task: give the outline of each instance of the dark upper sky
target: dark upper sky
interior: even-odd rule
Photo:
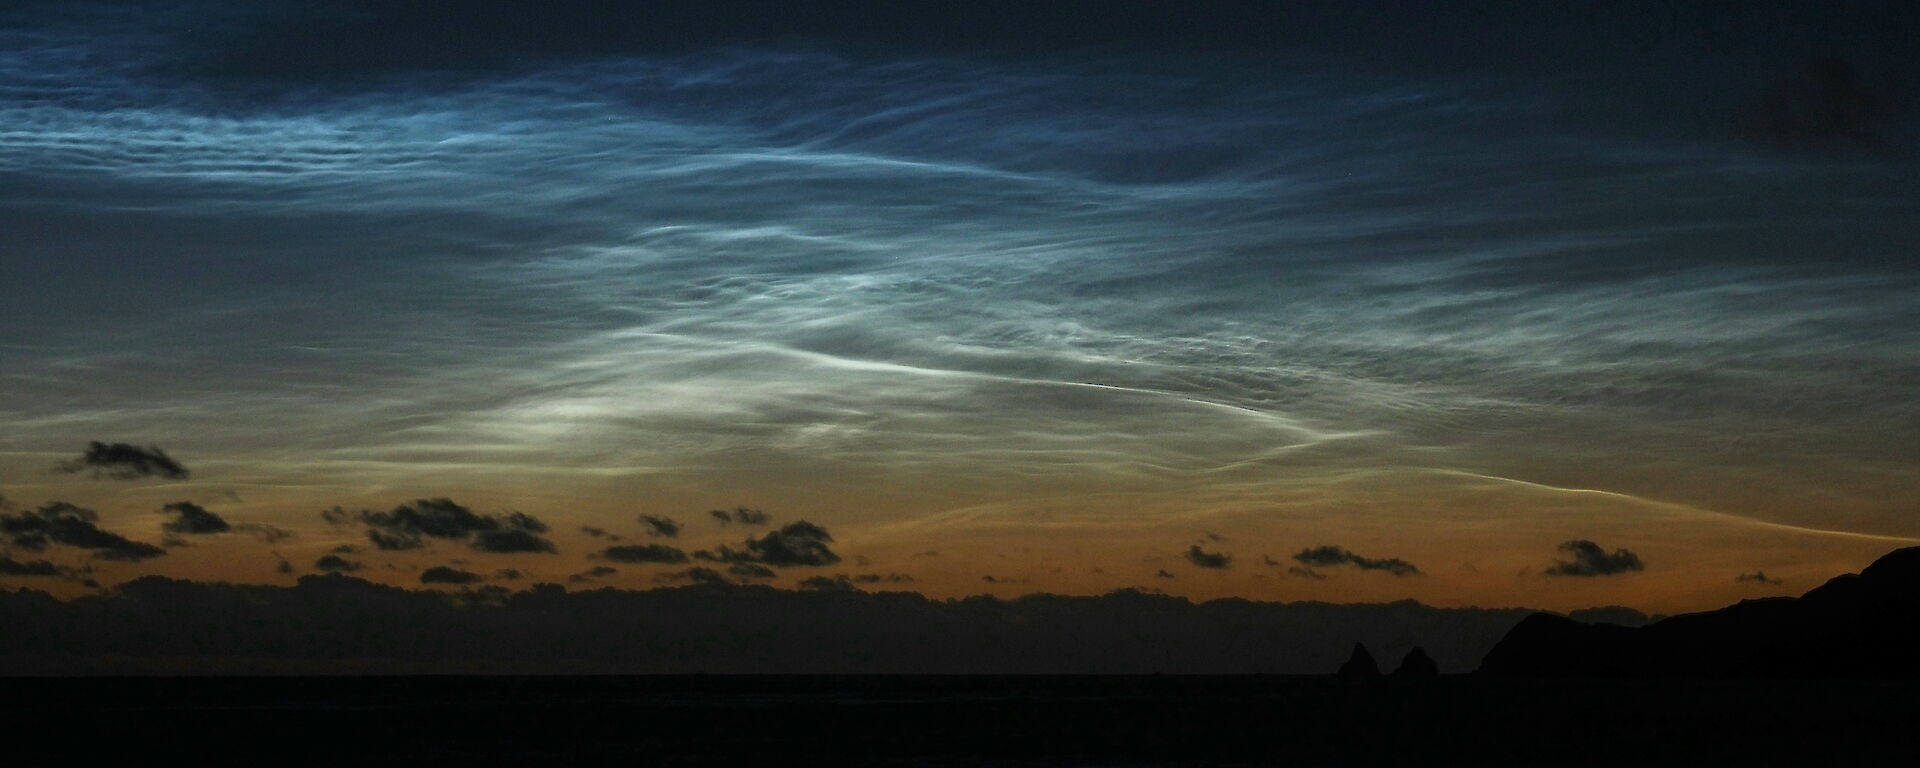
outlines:
[[[1406,3],[783,3],[14,3],[0,13],[0,491],[24,509],[63,499],[99,511],[103,527],[156,542],[179,500],[295,535],[274,545],[303,565],[365,532],[326,525],[317,512],[452,496],[490,516],[525,509],[554,524],[555,551],[489,552],[487,566],[563,579],[603,546],[580,525],[647,539],[639,514],[690,520],[739,503],[830,526],[842,553],[913,574],[928,593],[1102,590],[1145,583],[1192,594],[1689,608],[1753,593],[1752,570],[1810,581],[1918,535],[1914,387],[1920,380],[1920,197],[1912,4]],[[269,581],[289,578],[251,537],[100,567],[108,582],[147,572]],[[93,439],[162,445],[195,469],[191,478],[115,481],[47,471]],[[1575,540],[1636,553],[1646,567],[1568,579],[1546,576]],[[409,573],[447,559],[428,548],[382,561]],[[1288,555],[1321,546],[1345,555],[1318,572]],[[687,549],[741,538],[705,524]]]

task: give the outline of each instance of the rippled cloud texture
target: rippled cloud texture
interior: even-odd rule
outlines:
[[[22,504],[72,498],[128,532],[158,530],[160,503],[191,497],[229,518],[271,522],[304,534],[278,551],[306,563],[336,544],[317,511],[452,496],[490,515],[525,508],[556,524],[551,580],[592,566],[582,525],[644,539],[639,514],[689,521],[687,551],[735,540],[702,514],[741,503],[829,525],[845,554],[911,572],[928,593],[979,591],[985,572],[1036,589],[1088,592],[1150,583],[1216,595],[1700,607],[1745,588],[1732,577],[1762,567],[1795,588],[1917,535],[1920,196],[1911,117],[1914,65],[1857,36],[1839,50],[1785,31],[1796,16],[1533,25],[1566,35],[1431,46],[1395,60],[1392,30],[1434,25],[1390,16],[1351,45],[1197,43],[1147,54],[1123,44],[935,46],[931,32],[843,42],[747,33],[669,46],[598,33],[569,48],[539,26],[421,31],[456,53],[506,46],[446,65],[401,41],[411,12],[325,4],[234,13],[185,2],[167,9],[32,4],[0,19],[0,489]],[[94,439],[160,444],[194,468],[191,482],[108,486],[46,469]],[[1420,564],[1420,580],[1344,568],[1310,580],[1243,564],[1329,542]],[[1617,543],[1643,555],[1646,571],[1610,579],[1544,579],[1540,553],[1573,538]],[[269,581],[278,556],[237,551],[157,569]],[[1505,62],[1486,47],[1607,50],[1609,39],[1652,47],[1608,56]],[[1186,552],[1200,530],[1223,531],[1235,568],[1194,568]],[[1885,27],[1861,11],[1803,28]],[[1850,81],[1822,79],[1820,57],[1838,52]],[[434,557],[389,563],[408,584]]]

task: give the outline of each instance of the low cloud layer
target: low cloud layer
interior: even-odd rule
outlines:
[[[382,550],[397,551],[423,548],[431,539],[468,543],[476,551],[499,553],[552,553],[558,551],[553,543],[538,534],[548,532],[548,526],[530,514],[514,512],[501,516],[481,515],[445,497],[418,500],[398,506],[387,512],[364,510],[354,513],[337,507],[322,513],[325,520],[336,525],[364,524],[370,542]]]
[[[165,504],[161,511],[174,517],[161,526],[164,531],[177,534],[204,535],[226,532],[234,528],[224,518],[192,502],[181,501]]]
[[[689,558],[683,550],[670,546],[658,544],[626,545],[609,547],[601,551],[597,556],[614,562],[631,563],[649,563],[672,564],[687,562]]]
[[[727,569],[728,574],[737,578],[751,580],[765,580],[772,579],[777,576],[776,572],[765,566],[754,563],[742,562],[730,563]]]
[[[738,548],[724,545],[714,550],[699,550],[694,555],[700,559],[720,562],[761,564],[776,567],[805,566],[825,566],[840,562],[841,558],[829,548],[834,539],[825,528],[803,520],[788,524],[758,537],[750,537]]]
[[[232,530],[252,537],[266,543],[275,543],[295,538],[296,534],[290,530],[271,525],[260,523],[245,522],[232,525]]]
[[[582,583],[600,579],[617,574],[619,569],[608,566],[595,566],[584,571],[572,574],[568,578],[568,583]]]
[[[58,566],[47,560],[18,561],[4,555],[0,555],[0,575],[9,576],[59,576],[63,573]]]
[[[64,502],[50,502],[36,509],[16,512],[0,512],[0,535],[8,546],[35,552],[46,550],[51,545],[59,545],[92,551],[93,556],[106,560],[137,561],[161,556],[167,553],[161,547],[128,539],[97,526],[98,515],[92,510]]]
[[[1549,576],[1590,577],[1609,576],[1641,571],[1645,569],[1644,563],[1636,553],[1626,549],[1617,549],[1610,553],[1598,544],[1589,540],[1570,540],[1559,545],[1558,550],[1569,559],[1556,560],[1545,572]]]
[[[898,573],[863,573],[853,574],[839,573],[831,576],[823,575],[811,576],[799,581],[797,585],[800,590],[856,591],[863,585],[901,584],[916,581],[912,576]],[[990,575],[982,577],[984,582],[991,583],[1014,583],[1013,580],[998,579]]]
[[[763,511],[742,507],[737,507],[730,510],[715,509],[709,511],[709,515],[722,525],[737,523],[745,525],[765,525],[770,522],[771,516]]]
[[[714,569],[703,566],[696,566],[680,571],[676,571],[660,574],[655,580],[665,582],[671,582],[682,581],[697,584],[721,585],[731,583],[727,577]]]
[[[1206,552],[1199,544],[1190,546],[1184,555],[1189,562],[1198,567],[1212,569],[1226,569],[1230,567],[1232,557],[1228,554],[1220,552]]]
[[[673,538],[678,537],[682,529],[682,524],[668,517],[652,515],[641,515],[639,519],[648,535],[658,537]]]
[[[448,566],[435,566],[423,570],[418,578],[421,584],[469,585],[486,581],[482,575]]]
[[[156,477],[175,480],[184,480],[190,476],[189,470],[157,446],[142,447],[126,443],[106,443],[91,441],[80,457],[60,465],[58,470],[70,473],[90,472],[96,477],[129,480]]]
[[[1306,572],[1297,574],[1319,579],[1321,575],[1309,569],[1320,567],[1333,567],[1349,565],[1362,570],[1382,571],[1397,577],[1421,575],[1420,569],[1411,563],[1399,558],[1374,558],[1364,557],[1338,546],[1324,545],[1303,550],[1293,556],[1294,560],[1307,567]]]

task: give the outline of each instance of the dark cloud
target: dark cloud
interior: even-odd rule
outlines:
[[[625,545],[610,547],[599,553],[597,557],[617,562],[630,563],[653,563],[674,564],[687,562],[689,558],[683,550],[671,546],[655,544],[645,545]]]
[[[1276,567],[1281,565],[1282,563],[1273,559],[1270,555],[1262,554],[1262,563],[1267,566],[1272,566]]]
[[[1155,576],[1165,579],[1173,579],[1177,578],[1174,574],[1164,569],[1156,571]]]
[[[1752,573],[1742,573],[1737,575],[1733,580],[1737,583],[1756,583],[1770,585],[1778,585],[1784,583],[1779,579],[1770,577],[1762,570],[1758,570]]]
[[[710,510],[709,515],[715,519],[722,525],[737,523],[748,525],[767,525],[771,518],[769,514],[762,511],[743,507],[737,507],[731,510]]]
[[[64,575],[61,569],[52,562],[45,560],[19,561],[0,554],[0,576],[60,576]]]
[[[510,529],[524,531],[532,533],[545,533],[549,531],[549,526],[531,515],[523,512],[514,511],[506,515],[504,519],[504,525]]]
[[[266,543],[277,543],[294,537],[295,535],[292,531],[261,523],[240,523],[232,526],[232,530],[254,537]]]
[[[347,559],[335,554],[328,554],[318,558],[314,564],[314,569],[327,573],[341,573],[359,570],[363,567],[361,563]]]
[[[1323,580],[1327,578],[1324,574],[1307,567],[1294,566],[1288,568],[1288,574],[1294,576],[1316,580]]]
[[[356,546],[349,544],[341,544],[334,547],[329,551],[336,554],[350,554],[355,553],[359,550]]]
[[[369,527],[368,535],[377,548],[384,550],[407,550],[424,546],[424,538],[464,540],[481,531],[500,529],[499,522],[480,515],[444,496],[399,505],[389,512],[360,511],[357,516],[358,520]]]
[[[69,473],[90,472],[96,477],[106,477],[116,479],[135,479],[154,477],[179,480],[190,477],[190,471],[156,446],[143,447],[125,443],[105,443],[94,441],[89,443],[79,458],[60,464],[57,470]]]
[[[641,515],[639,519],[649,536],[673,538],[678,537],[682,527],[680,523],[667,517],[652,515]]]
[[[425,569],[419,576],[419,581],[424,584],[448,584],[461,585],[479,583],[485,579],[479,574],[446,566],[436,566]]]
[[[915,581],[912,576],[896,573],[866,573],[849,575],[843,572],[830,577],[824,575],[810,577],[799,582],[799,588],[810,590],[852,590],[861,584],[904,583]],[[982,577],[983,581],[990,583],[1016,583],[1012,580],[1001,579],[988,575]]]
[[[775,579],[776,573],[771,569],[758,564],[742,562],[736,562],[729,565],[727,572],[735,577],[750,579]]]
[[[132,541],[96,526],[97,515],[94,511],[63,502],[51,502],[38,509],[15,513],[0,513],[0,534],[12,546],[31,551],[42,551],[51,543],[95,551],[95,557],[112,560],[137,561],[164,555],[166,550],[151,544]]]
[[[618,541],[622,538],[618,534],[613,534],[601,528],[590,526],[580,526],[580,532],[594,538],[606,538],[613,541]]]
[[[1292,559],[1310,566],[1332,566],[1343,565],[1350,561],[1351,556],[1346,549],[1333,546],[1323,546],[1304,550],[1294,555]]]
[[[341,525],[357,522],[366,526],[368,539],[379,549],[392,551],[416,549],[425,546],[427,538],[466,542],[477,551],[500,553],[552,553],[558,550],[551,542],[537,535],[549,531],[548,526],[533,516],[522,512],[512,512],[502,517],[480,515],[446,497],[438,497],[401,504],[388,512],[361,511],[352,514],[337,507],[323,512],[323,516],[330,524]]]
[[[830,577],[822,575],[805,578],[798,583],[798,587],[803,590],[816,591],[834,591],[853,592],[857,591],[848,577],[844,573]],[[992,581],[992,577],[985,577],[988,581]]]
[[[1558,560],[1544,572],[1548,575],[1582,577],[1608,576],[1644,570],[1644,564],[1637,554],[1627,549],[1617,549],[1609,555],[1598,543],[1587,540],[1570,540],[1559,545],[1558,550],[1570,556],[1570,560]]]
[[[1211,569],[1226,569],[1230,567],[1232,556],[1225,553],[1210,553],[1202,549],[1200,545],[1196,544],[1190,546],[1185,555],[1186,559],[1195,566]]]
[[[162,525],[162,529],[170,533],[202,535],[226,532],[232,529],[231,525],[217,514],[189,501],[181,501],[166,504],[162,508],[163,512],[175,517]]]
[[[666,573],[657,577],[657,581],[686,581],[697,584],[727,584],[731,583],[724,575],[714,569],[702,566],[696,566],[685,570]]]
[[[596,566],[583,572],[573,574],[568,577],[569,583],[579,583],[600,578],[618,573],[618,569],[607,566]]]
[[[1408,561],[1397,558],[1380,559],[1364,557],[1340,547],[1327,545],[1302,550],[1293,556],[1294,560],[1308,567],[1333,567],[1343,565],[1351,565],[1359,569],[1383,571],[1397,577],[1421,575],[1420,569]]]
[[[1205,540],[1218,543],[1227,541],[1227,538],[1213,531],[1206,531],[1202,533]]]
[[[483,531],[477,534],[470,545],[475,550],[494,553],[553,553],[558,551],[552,542],[526,530],[512,528],[503,530]]]
[[[295,569],[291,562],[286,559],[276,551],[273,555],[276,561],[275,572],[282,574],[291,574],[295,572]]]
[[[785,525],[760,537],[749,537],[740,549],[724,546],[714,551],[702,550],[694,554],[698,558],[711,561],[759,563],[776,567],[799,566],[824,566],[840,562],[841,558],[827,546],[835,539],[822,527],[803,520]]]
[[[505,568],[495,571],[495,577],[504,580],[518,580],[524,575],[516,569],[510,568]]]

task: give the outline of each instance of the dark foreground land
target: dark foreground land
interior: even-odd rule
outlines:
[[[1920,765],[1920,683],[1812,681],[1561,681],[1454,678],[1357,682],[1287,677],[687,677],[115,678],[0,680],[0,738],[10,765],[52,764],[109,752],[220,764],[675,765],[947,765],[1252,766]]]

